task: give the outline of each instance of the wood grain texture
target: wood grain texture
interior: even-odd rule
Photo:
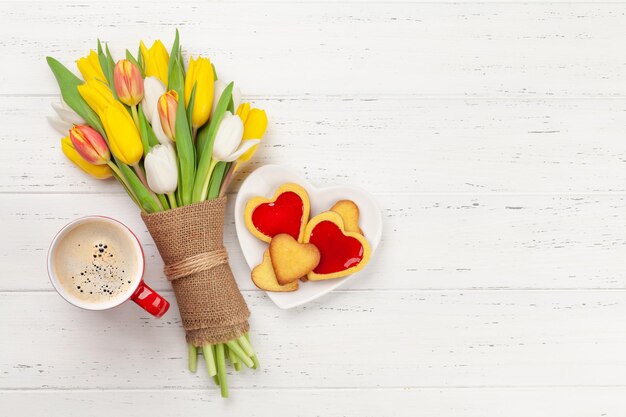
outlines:
[[[126,48],[137,44],[140,36],[146,39],[162,38],[170,43],[176,26],[182,30],[182,43],[188,51],[210,55],[222,77],[236,80],[246,93],[263,96],[325,94],[416,94],[428,96],[509,96],[513,97],[590,96],[614,97],[626,95],[626,84],[622,68],[626,62],[620,40],[626,36],[623,14],[626,10],[625,4],[541,4],[365,3],[357,5],[349,3],[171,2],[145,7],[125,2],[104,2],[80,4],[13,2],[0,4],[0,47],[6,56],[11,56],[12,65],[5,67],[0,82],[2,94],[51,94],[58,92],[43,58],[50,54],[69,64],[95,46],[96,38],[110,42],[116,57]],[[27,28],[18,30],[14,21]]]
[[[626,95],[625,68],[626,2],[506,2],[376,1],[226,2],[196,1],[106,2],[99,0],[54,2],[0,1],[0,48],[6,61],[0,70],[0,372],[0,416],[143,416],[147,412],[167,415],[326,416],[556,417],[623,416],[625,407],[626,240]],[[72,308],[53,292],[44,270],[47,247],[56,230],[73,218],[97,212],[119,218],[138,232],[148,257],[147,282],[174,298],[161,272],[162,263],[133,205],[117,184],[100,182],[83,175],[60,154],[57,135],[44,121],[59,93],[43,57],[53,55],[69,66],[100,39],[109,42],[115,56],[141,39],[162,38],[169,46],[175,27],[180,28],[185,53],[210,55],[222,79],[235,80],[249,100],[268,111],[271,127],[261,149],[234,184],[233,192],[250,171],[269,162],[293,167],[316,185],[355,183],[373,191],[383,210],[385,233],[377,256],[356,281],[312,303],[291,311],[279,311],[263,293],[252,286],[234,232],[231,202],[226,220],[225,242],[232,267],[252,312],[252,337],[261,357],[262,370],[230,375],[232,398],[222,402],[201,365],[197,376],[186,372],[186,353],[176,305],[162,321],[152,319],[132,304],[100,314]]]
[[[557,193],[622,192],[626,191],[626,100],[431,100],[388,98],[362,100],[317,97],[301,99],[254,99],[253,104],[267,110],[271,124],[262,146],[234,183],[233,192],[250,171],[266,163],[284,164],[297,170],[316,184],[359,184],[376,193]],[[73,167],[60,152],[59,136],[43,118],[54,113],[49,105],[60,98],[0,98],[0,192],[124,192],[114,181],[105,184],[89,177]]]
[[[144,417],[146,411],[141,407],[149,404],[164,415],[202,416],[211,415],[231,415],[255,417],[273,416],[278,417],[291,417],[305,415],[332,417],[378,417],[389,414],[400,417],[413,417],[419,415],[457,417],[527,417],[531,415],[539,417],[621,417],[626,406],[626,387],[572,388],[561,388],[447,388],[372,390],[340,389],[300,390],[250,389],[232,388],[230,400],[224,401],[218,398],[216,390],[110,390],[102,391],[84,390],[0,391],[0,412],[4,415],[17,415],[47,417],[57,416],[57,410],[63,410],[63,417],[109,417],[113,415],[122,415],[126,417]]]
[[[336,291],[319,300],[292,310],[278,310],[264,294],[254,292],[243,295],[251,310],[252,339],[263,365],[260,370],[230,376],[231,387],[300,388],[367,388],[527,386],[626,386],[626,360],[623,354],[626,313],[625,291],[619,290],[595,291],[475,291],[397,291],[352,293]],[[173,313],[156,322],[131,303],[107,312],[80,311],[53,293],[1,293],[0,314],[11,319],[0,322],[0,369],[3,373],[0,389],[15,388],[67,389],[84,388],[200,388],[213,386],[202,365],[195,376],[186,370],[186,350],[178,315]]]
[[[484,288],[527,289],[626,288],[626,243],[624,239],[626,196],[445,196],[379,195],[378,199],[384,214],[384,231],[381,245],[372,262],[346,289],[365,290],[408,289],[461,289]],[[7,222],[6,239],[0,241],[0,261],[5,267],[6,279],[0,281],[0,291],[51,290],[46,271],[46,254],[50,240],[60,228],[71,220],[87,213],[111,216],[129,225],[138,235],[145,248],[147,259],[146,281],[157,289],[171,288],[162,273],[163,264],[136,208],[127,196],[121,195],[52,195],[5,195],[0,199],[0,217]],[[228,204],[225,239],[231,265],[241,289],[257,290],[250,280],[250,271],[243,257],[234,230],[234,196]]]

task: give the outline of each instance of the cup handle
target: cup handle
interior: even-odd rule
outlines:
[[[131,297],[132,300],[142,308],[155,317],[158,318],[162,317],[167,311],[170,305],[168,301],[152,289],[142,280],[136,290]]]

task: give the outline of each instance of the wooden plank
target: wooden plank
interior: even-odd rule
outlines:
[[[1,391],[0,412],[4,415],[54,416],[58,409],[64,417],[108,417],[112,415],[123,415],[127,417],[142,417],[146,415],[146,407],[158,411],[163,415],[243,415],[251,417],[273,416],[278,417],[309,416],[342,417],[381,417],[386,416],[409,417],[420,415],[455,417],[525,417],[531,416],[556,417],[621,416],[626,404],[626,389],[622,387],[586,388],[453,388],[374,390],[343,389],[307,390],[258,390],[232,389],[229,400],[221,400],[214,389],[182,390],[84,391]]]
[[[262,96],[324,94],[415,94],[429,96],[501,96],[532,97],[625,96],[626,90],[622,68],[626,63],[626,56],[620,42],[626,35],[623,14],[626,10],[624,3],[537,4],[421,3],[282,3],[164,2],[141,8],[129,3],[83,3],[79,4],[15,2],[0,4],[0,36],[3,53],[11,58],[12,65],[4,69],[0,87],[3,94],[49,94],[58,92],[43,59],[45,55],[52,55],[69,64],[95,46],[96,38],[111,42],[116,57],[126,48],[135,50],[141,35],[146,39],[162,38],[170,44],[174,28],[180,28],[186,52],[210,55],[223,77],[236,80],[246,93]]]
[[[626,340],[626,303],[623,290],[602,291],[431,291],[337,292],[295,310],[279,310],[263,294],[247,292],[245,298],[251,310],[252,339],[263,365],[259,371],[229,376],[233,388],[359,388],[464,387],[499,386],[516,387],[541,386],[626,386],[626,362],[622,348]],[[113,311],[89,312],[72,307],[55,293],[0,293],[0,313],[7,319],[0,322],[0,389],[131,389],[204,388],[212,386],[202,364],[195,376],[186,371],[186,348],[176,309],[160,321],[150,318],[136,306],[128,303]]]
[[[382,243],[371,264],[344,288],[361,290],[382,289],[440,289],[505,288],[509,289],[580,288],[626,288],[626,243],[624,239],[626,200],[625,196],[447,196],[379,195],[378,199],[384,214],[384,231]],[[0,290],[53,290],[46,277],[46,255],[49,243],[57,231],[71,219],[90,214],[101,214],[120,219],[135,231],[144,245],[148,262],[146,280],[157,289],[168,289],[169,285],[162,273],[162,262],[138,212],[126,195],[52,195],[4,195],[0,201],[0,217],[4,222],[5,239],[0,240],[0,259],[6,279],[0,280]],[[225,242],[233,271],[242,289],[256,290],[249,277],[250,271],[241,253],[234,228],[232,197],[227,209]]]
[[[376,193],[488,193],[495,192],[564,193],[626,191],[626,172],[623,168],[626,155],[626,100],[461,100],[371,99],[306,98],[254,100],[254,105],[268,110],[270,126],[262,147],[234,183],[233,191],[251,170],[268,162],[290,166],[318,184],[353,184],[363,186]],[[58,135],[47,123],[44,116],[53,114],[50,104],[58,98],[4,98],[0,101],[0,192],[124,192],[117,184],[94,180],[71,165],[60,151]]]

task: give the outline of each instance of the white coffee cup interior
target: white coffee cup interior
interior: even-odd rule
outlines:
[[[118,221],[107,217],[99,216],[88,216],[72,221],[61,229],[54,238],[49,248],[47,262],[48,274],[51,282],[55,289],[65,300],[74,305],[87,310],[104,310],[109,309],[121,304],[130,298],[140,284],[143,275],[144,267],[144,257],[142,248],[136,236],[124,225]],[[110,300],[99,302],[88,302],[80,299],[66,290],[59,280],[53,263],[55,254],[60,242],[75,228],[86,223],[96,222],[105,223],[107,227],[112,227],[116,228],[124,234],[128,239],[132,247],[136,252],[138,261],[142,264],[137,267],[135,276],[131,277],[132,283],[123,294]]]

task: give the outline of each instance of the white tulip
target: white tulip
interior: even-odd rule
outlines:
[[[162,194],[166,194],[170,197],[170,201],[175,200],[173,193],[177,187],[178,176],[177,159],[175,149],[170,145],[155,145],[149,152],[145,158],[144,166],[146,171],[147,181],[149,188],[156,193]]]
[[[164,145],[172,145],[173,143],[171,139],[167,136],[163,130],[159,114],[158,107],[155,107],[153,113],[151,117],[153,121],[152,124],[152,128],[155,135],[159,142]]]
[[[226,111],[217,131],[213,146],[213,156],[216,161],[230,162],[237,159],[248,150],[259,143],[260,139],[242,141],[244,126],[239,116],[234,115]]]
[[[166,86],[156,77],[153,76],[144,78],[144,97],[141,103],[147,119],[154,125],[154,113],[157,108],[157,102],[162,95],[166,93]],[[158,119],[158,112],[157,117]]]
[[[151,76],[144,79],[144,97],[141,102],[144,113],[151,125],[156,137],[161,144],[172,144],[171,140],[167,137],[162,128],[158,111],[158,101],[161,96],[166,93],[166,87],[157,77]]]
[[[212,114],[214,114],[218,103],[221,96],[223,92],[229,83],[225,82],[219,79],[214,82],[214,96],[212,104]],[[239,88],[233,86],[232,93],[232,97],[234,105],[234,109],[236,112],[241,102],[241,92]]]
[[[77,114],[63,101],[59,103],[53,103],[52,106],[58,117],[49,117],[47,118],[52,127],[64,136],[68,135],[70,130],[74,124],[79,125],[86,124],[85,120],[83,119]]]

